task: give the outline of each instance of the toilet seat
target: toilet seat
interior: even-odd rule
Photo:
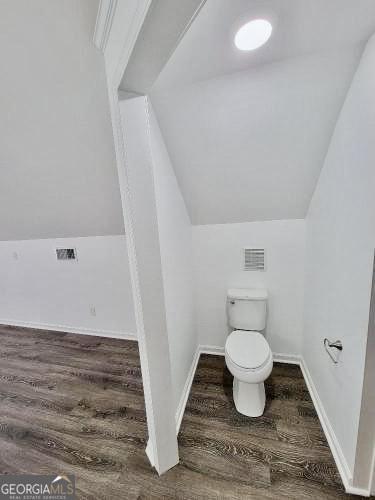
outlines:
[[[253,371],[262,369],[269,361],[272,354],[269,345],[263,335],[256,331],[234,330],[228,337],[225,346],[225,353],[236,366],[240,369]]]

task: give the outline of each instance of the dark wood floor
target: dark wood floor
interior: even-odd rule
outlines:
[[[343,499],[356,498],[344,494],[340,479],[299,368],[295,366],[275,364],[272,375],[267,382],[267,405],[263,417],[249,420],[234,410],[231,389],[232,380],[222,357],[205,355],[201,357],[179,435],[180,464],[160,478],[150,467],[144,453],[147,437],[141,376],[136,342],[0,326],[0,473],[75,473],[79,499],[287,499]]]

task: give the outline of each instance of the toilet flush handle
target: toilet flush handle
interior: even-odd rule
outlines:
[[[231,300],[230,303],[231,305],[235,305],[235,301],[233,300]]]

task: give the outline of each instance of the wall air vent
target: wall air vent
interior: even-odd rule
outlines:
[[[265,250],[258,248],[243,248],[244,264],[243,271],[265,271]]]
[[[57,248],[56,251],[57,260],[66,261],[78,260],[77,259],[77,253],[75,248]]]

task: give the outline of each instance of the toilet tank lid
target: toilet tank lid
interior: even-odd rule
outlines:
[[[229,289],[227,294],[229,299],[248,300],[265,300],[269,297],[268,296],[267,290],[263,289],[242,289],[238,288],[240,289]]]

